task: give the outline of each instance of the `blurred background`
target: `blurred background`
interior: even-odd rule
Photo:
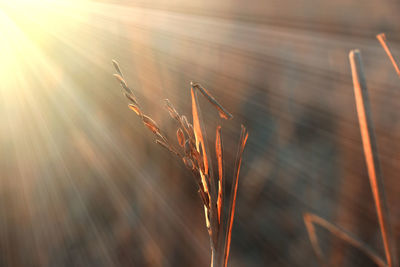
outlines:
[[[152,135],[129,108],[113,75],[112,59],[116,59],[144,109],[173,140],[176,126],[164,108],[162,99],[169,98],[179,112],[191,118],[190,81],[199,81],[236,117],[231,121],[222,121],[212,106],[200,100],[212,149],[216,125],[222,124],[226,169],[230,182],[241,123],[248,127],[249,135],[240,178],[229,266],[319,266],[303,221],[303,213],[312,212],[352,233],[384,257],[382,242],[365,164],[357,118],[348,57],[350,49],[359,48],[363,57],[385,186],[395,238],[400,237],[400,182],[398,178],[400,154],[400,80],[374,35],[385,31],[395,57],[400,58],[400,2],[392,0],[376,1],[339,0],[335,1],[290,0],[286,1],[193,0],[69,1],[0,0],[0,266],[209,266],[210,252],[202,205],[193,178],[180,161],[155,144]],[[317,232],[327,263],[333,266],[375,266],[366,256],[317,225]]]

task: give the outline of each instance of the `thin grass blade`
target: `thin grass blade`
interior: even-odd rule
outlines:
[[[380,166],[379,157],[372,120],[370,105],[360,52],[357,50],[352,50],[349,55],[352,73],[356,105],[365,158],[372,192],[374,199],[384,247],[386,257],[389,267],[397,266],[397,260],[394,237],[390,224],[389,215],[386,198],[384,190],[383,177]]]
[[[304,213],[303,217],[309,237],[310,241],[315,252],[321,264],[324,265],[324,257],[321,248],[319,244],[317,235],[315,229],[314,224],[317,224],[330,232],[338,238],[343,240],[358,249],[362,252],[376,264],[381,267],[386,267],[387,265],[385,261],[378,255],[367,245],[355,237],[348,233],[344,230],[340,228],[320,217],[314,214],[308,213]]]
[[[206,150],[206,146],[203,135],[204,130],[203,130],[199,112],[199,108],[197,96],[196,92],[192,89],[191,88],[192,105],[193,125],[196,144],[196,148],[198,152],[202,151],[202,155],[204,168],[204,175],[208,174],[209,172],[208,150]],[[207,184],[207,183],[205,183],[205,188],[207,194],[209,190]],[[206,178],[202,177],[202,180]]]
[[[233,117],[233,115],[226,110],[208,91],[202,86],[198,83],[192,82],[192,87],[200,91],[205,98],[216,108],[219,112],[220,117],[226,119],[232,119]]]
[[[393,56],[390,48],[389,47],[388,43],[386,41],[386,35],[383,33],[381,33],[376,36],[376,37],[385,51],[393,65],[398,76],[400,77],[400,70],[399,65]]]
[[[248,133],[246,128],[242,124],[241,129],[241,133],[239,145],[236,157],[233,182],[231,194],[229,204],[228,218],[226,236],[224,246],[225,244],[224,255],[224,262],[223,266],[226,267],[228,262],[230,247],[232,229],[234,218],[236,201],[238,185],[239,176],[242,159],[243,152],[248,138]]]
[[[221,126],[218,126],[216,132],[216,142],[215,147],[218,166],[218,197],[217,201],[218,215],[218,221],[221,226],[221,216],[223,204],[224,176],[224,172],[223,167],[224,169],[223,162],[223,150],[221,134]]]

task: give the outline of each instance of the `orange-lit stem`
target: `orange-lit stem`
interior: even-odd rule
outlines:
[[[308,233],[311,243],[322,265],[324,263],[322,250],[319,244],[315,229],[314,224],[317,224],[324,228],[333,234],[337,237],[343,240],[362,251],[366,255],[379,266],[383,267],[387,266],[385,261],[370,248],[361,241],[356,238],[351,236],[350,234],[331,223],[324,219],[314,214],[306,213],[303,217]]]
[[[399,77],[400,77],[400,70],[399,66],[397,62],[393,56],[389,47],[386,41],[386,35],[383,33],[381,33],[376,36],[378,40],[384,49],[386,53],[391,61]]]
[[[236,157],[234,178],[232,186],[232,190],[229,208],[229,211],[227,227],[225,243],[224,260],[223,266],[226,267],[228,262],[229,254],[230,250],[231,236],[234,217],[235,211],[237,193],[238,185],[238,181],[240,170],[243,152],[247,141],[248,135],[246,128],[242,124],[242,128],[241,135],[239,145]]]
[[[221,130],[221,126],[217,126],[216,137],[216,152],[218,167],[218,197],[217,201],[218,213],[218,221],[220,225],[221,223],[221,217],[223,197],[223,151],[222,147]]]
[[[387,261],[389,267],[393,267],[397,266],[397,262],[394,242],[389,221],[388,210],[385,197],[383,181],[379,163],[378,152],[374,134],[373,124],[370,112],[370,106],[362,64],[360,52],[357,50],[352,50],[349,55],[352,73],[355,97],[356,105],[362,140],[371,188],[375,203],[379,223],[383,240],[384,248]]]
[[[228,119],[232,119],[233,117],[233,115],[226,110],[205,88],[198,83],[192,82],[191,83],[193,88],[194,88],[200,91],[205,98],[213,105],[214,105],[219,112],[221,118]]]
[[[211,267],[216,267],[218,263],[218,253],[217,248],[218,244],[218,220],[216,183],[215,182],[212,169],[212,165],[210,165],[208,157],[209,153],[208,147],[205,140],[208,140],[205,136],[206,132],[203,130],[203,126],[200,109],[197,96],[197,93],[192,86],[191,90],[192,106],[193,124],[196,146],[197,151],[202,153],[204,168],[204,173],[200,171],[201,178],[206,192],[209,199],[210,207],[205,207],[205,214],[207,227],[209,234],[210,238],[211,252]]]

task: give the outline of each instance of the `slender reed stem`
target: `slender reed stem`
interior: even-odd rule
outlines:
[[[303,216],[310,240],[314,250],[317,255],[320,262],[323,267],[325,265],[324,257],[320,246],[318,240],[314,225],[317,224],[324,228],[333,234],[337,237],[343,240],[362,251],[366,255],[380,267],[387,267],[386,262],[369,247],[355,237],[338,227],[324,219],[314,214],[309,213],[305,213]]]
[[[393,56],[389,47],[386,41],[386,35],[383,33],[381,33],[376,36],[376,37],[384,49],[386,53],[391,61],[399,77],[400,77],[400,70],[399,66],[397,62]]]
[[[384,247],[387,262],[389,267],[397,267],[397,261],[395,249],[394,237],[392,233],[389,220],[389,216],[384,189],[383,179],[380,167],[376,142],[374,132],[366,83],[360,54],[359,50],[352,50],[349,55],[352,73],[356,105],[362,140],[371,188],[374,199]]]

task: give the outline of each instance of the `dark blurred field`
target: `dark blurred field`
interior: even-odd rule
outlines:
[[[116,59],[147,113],[173,138],[175,126],[163,107],[163,99],[168,98],[180,112],[190,115],[190,80],[201,82],[235,117],[233,121],[221,121],[216,111],[205,101],[201,102],[212,145],[217,124],[222,123],[228,174],[232,171],[241,122],[249,128],[249,141],[245,152],[239,187],[229,266],[319,266],[307,235],[302,216],[304,212],[312,212],[353,233],[384,257],[383,248],[367,173],[358,125],[348,55],[350,49],[359,48],[363,56],[389,208],[396,239],[400,238],[400,119],[400,80],[374,35],[385,31],[396,58],[400,59],[400,1],[346,0],[329,1],[295,0],[288,1],[164,0],[122,1],[89,1],[52,10],[52,22],[36,18],[34,9],[23,10],[32,16],[24,15],[10,3],[0,2],[0,19],[6,15],[34,46],[33,52],[22,54],[23,42],[14,42],[5,33],[12,30],[3,23],[0,29],[0,42],[10,45],[0,55],[7,58],[0,70],[0,266],[209,266],[210,251],[203,209],[191,175],[180,162],[154,143],[153,137],[129,109],[113,75],[111,59]],[[374,266],[367,257],[321,228],[317,228],[327,262],[335,266]],[[58,20],[64,21],[59,28],[46,28]]]

